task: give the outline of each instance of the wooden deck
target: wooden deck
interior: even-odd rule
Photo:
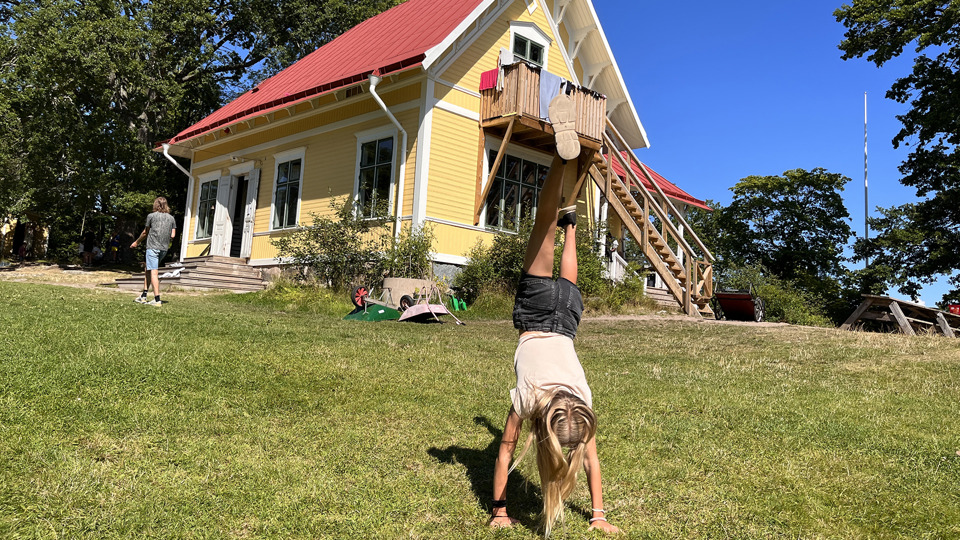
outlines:
[[[505,139],[509,131],[511,142],[553,153],[555,144],[553,126],[540,117],[540,70],[522,62],[504,67],[503,90],[489,89],[481,91],[481,127],[489,133]],[[576,128],[580,141],[581,147],[596,151],[600,150],[606,115],[606,99],[588,90],[579,89],[571,94],[577,109],[577,121]]]
[[[947,337],[960,337],[960,315],[942,311],[918,304],[883,296],[863,295],[864,300],[861,304],[841,326],[841,329],[854,330],[859,327],[858,323],[867,322],[876,322],[885,327],[897,330],[907,335],[915,335],[919,332],[938,332]]]

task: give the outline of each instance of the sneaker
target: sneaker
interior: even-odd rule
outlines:
[[[565,160],[572,160],[577,158],[581,151],[578,135],[576,129],[576,105],[573,99],[565,94],[559,94],[551,100],[548,110],[550,118],[554,131],[558,155]]]
[[[146,305],[154,306],[158,307],[162,305],[162,301],[158,301],[154,299],[151,300],[143,303]]]
[[[137,296],[134,301],[141,304],[147,303],[147,301],[146,297],[142,296]]]
[[[571,225],[576,227],[577,218],[576,209],[578,208],[574,205],[559,209],[558,216],[557,227],[564,228]]]

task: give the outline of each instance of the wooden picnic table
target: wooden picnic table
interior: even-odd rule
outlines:
[[[861,321],[876,321],[895,325],[903,333],[907,335],[916,335],[917,331],[938,331],[947,337],[960,337],[960,315],[942,311],[919,304],[884,296],[868,295],[862,295],[864,300],[860,305],[839,328],[847,330],[854,330],[857,323]]]

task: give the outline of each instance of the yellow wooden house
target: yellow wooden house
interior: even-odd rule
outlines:
[[[203,256],[232,257],[249,266],[275,266],[281,262],[270,240],[310,221],[310,215],[330,213],[332,199],[352,198],[362,214],[370,215],[386,207],[395,218],[394,228],[429,225],[435,233],[435,265],[464,265],[467,251],[479,241],[489,241],[496,232],[515,230],[521,217],[536,206],[538,191],[552,158],[552,128],[538,111],[543,84],[568,81],[580,104],[578,128],[585,151],[578,185],[567,187],[567,201],[576,201],[581,218],[594,225],[603,222],[617,234],[632,234],[647,250],[654,271],[664,276],[671,294],[686,312],[702,313],[709,295],[709,258],[698,261],[692,246],[699,241],[682,219],[685,201],[661,190],[631,150],[648,146],[647,137],[590,0],[409,0],[362,23],[164,143],[157,151],[190,159],[189,180],[181,255],[185,260]]]

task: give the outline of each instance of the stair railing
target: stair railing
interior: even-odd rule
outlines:
[[[645,220],[652,206],[653,213],[662,223],[664,232],[676,242],[678,249],[684,252],[684,267],[687,285],[684,289],[684,298],[682,302],[687,309],[693,299],[708,299],[713,296],[712,269],[713,256],[683,216],[676,208],[643,164],[635,155],[614,125],[607,119],[608,130],[613,136],[604,133],[604,142],[608,149],[608,156],[614,156],[626,173],[625,177],[628,181],[627,186],[634,185],[643,198],[643,211]],[[631,166],[632,159],[636,161],[639,169],[659,196],[659,200],[651,196]],[[671,213],[686,233],[688,233],[703,255],[703,261],[695,256],[693,248],[670,218]],[[635,198],[633,202],[642,207]],[[607,193],[608,199],[611,194]]]
[[[610,150],[609,154],[615,154],[629,177],[636,185],[644,197],[648,196],[642,183],[625,161],[621,153],[615,149],[621,148],[629,154],[631,160],[636,160],[639,168],[649,182],[655,189],[663,202],[678,221],[690,235],[702,252],[707,262],[713,262],[714,258],[712,254],[694,232],[683,216],[676,208],[640,160],[636,158],[631,149],[615,126],[608,118],[606,121],[608,130],[615,136],[617,144],[613,144],[614,140],[605,134],[604,140]],[[664,221],[664,217],[657,215],[661,220],[668,224],[672,234],[681,241],[685,252],[692,253],[692,249],[669,219]],[[659,206],[655,200],[653,206]]]

